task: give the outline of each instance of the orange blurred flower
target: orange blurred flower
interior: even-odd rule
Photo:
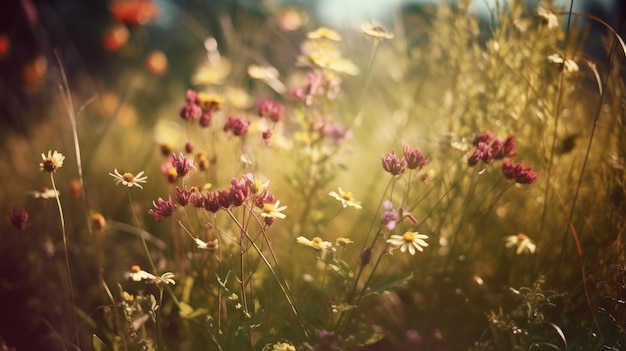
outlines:
[[[131,25],[144,25],[160,15],[160,10],[157,4],[151,0],[114,0],[110,6],[110,10],[116,20]]]

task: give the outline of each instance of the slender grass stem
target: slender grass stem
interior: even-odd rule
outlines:
[[[148,260],[151,268],[155,275],[157,274],[157,270],[152,258],[144,236],[144,231],[141,229],[142,227],[135,211],[130,189],[128,187],[127,191],[129,203],[134,220],[138,229],[142,244],[144,250]]]
[[[71,306],[70,315],[74,329],[72,333],[73,338],[78,338],[78,327],[76,318],[74,310],[75,305],[75,301],[74,290],[71,273],[68,250],[67,235],[63,211],[59,196],[55,196],[59,213],[60,220],[62,232],[63,243],[64,251],[65,267],[68,285],[69,294]],[[51,182],[55,194],[59,194],[58,193],[53,173],[50,173]]]

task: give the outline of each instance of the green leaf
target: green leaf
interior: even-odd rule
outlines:
[[[110,349],[108,347],[97,335],[93,334],[92,337],[93,349],[96,351],[110,351]]]
[[[397,275],[393,275],[382,280],[372,283],[366,290],[364,296],[373,294],[382,293],[402,283],[413,276],[413,272],[406,272]]]

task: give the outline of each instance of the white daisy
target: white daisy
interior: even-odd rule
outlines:
[[[424,240],[429,238],[428,236],[417,232],[406,231],[403,235],[391,235],[390,238],[386,242],[392,245],[396,248],[400,248],[400,252],[406,252],[408,248],[408,250],[411,255],[415,255],[416,249],[419,251],[423,251],[423,248],[428,246],[428,243]]]
[[[520,233],[516,235],[510,235],[505,237],[505,246],[508,248],[517,247],[516,252],[517,255],[527,252],[533,254],[536,250],[536,244],[532,242],[532,241],[526,234]]]
[[[125,186],[130,187],[136,186],[142,189],[144,188],[138,183],[146,183],[147,176],[143,176],[144,171],[139,172],[136,176],[131,173],[120,174],[116,168],[113,173],[109,173],[115,180],[118,186],[121,182]]]

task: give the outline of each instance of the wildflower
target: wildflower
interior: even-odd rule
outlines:
[[[315,237],[311,240],[308,239],[302,236],[300,236],[296,238],[296,242],[303,245],[311,247],[317,250],[328,249],[332,247],[332,243],[328,242],[329,241],[324,241],[319,237]]]
[[[488,144],[491,142],[493,138],[493,134],[489,131],[485,131],[485,132],[474,135],[472,142],[474,146],[478,147],[479,143],[482,142]]]
[[[537,8],[537,14],[547,26],[551,30],[556,28],[559,26],[559,22],[558,18],[555,14],[540,6],[540,7]]]
[[[504,176],[508,179],[514,179],[517,183],[524,184],[529,184],[533,182],[537,179],[538,175],[537,173],[533,171],[531,167],[524,168],[523,161],[515,164],[511,161],[507,160],[502,163],[502,169]]]
[[[280,118],[284,111],[284,106],[280,103],[276,101],[266,99],[258,102],[256,106],[257,110],[257,114],[261,117],[268,117],[271,121],[277,122]]]
[[[387,39],[392,39],[394,36],[394,34],[390,32],[380,24],[373,20],[365,23],[361,25],[361,29],[363,33],[367,36],[380,41]]]
[[[57,197],[61,194],[58,190],[50,189],[46,187],[43,187],[42,189],[38,191],[36,190],[27,192],[28,195],[33,197],[34,198],[48,199]]]
[[[561,65],[564,71],[568,73],[572,73],[577,72],[579,71],[579,67],[578,65],[574,60],[570,59],[565,59],[560,55],[556,53],[549,55],[547,58],[549,62]]]
[[[505,246],[508,248],[517,247],[516,252],[517,255],[527,252],[532,254],[536,251],[536,246],[528,236],[522,233],[518,233],[517,235],[510,235],[505,237]]]
[[[520,184],[528,184],[532,183],[537,179],[538,175],[537,173],[532,170],[532,167],[527,167],[522,170],[515,175],[515,181]]]
[[[185,152],[189,154],[194,152],[194,145],[192,141],[190,140],[188,140],[185,144]],[[166,156],[170,155],[168,154],[169,155],[164,155]]]
[[[296,348],[293,346],[287,343],[277,343],[273,345],[273,350],[271,351],[296,351]]]
[[[138,265],[132,265],[131,268],[130,272],[127,273],[126,276],[134,281],[150,280],[152,281],[156,279],[156,276],[141,269],[142,268]]]
[[[179,155],[173,154],[171,157],[171,164],[176,170],[178,177],[185,177],[192,168],[195,168],[193,161],[185,156],[180,152]]]
[[[287,216],[281,212],[287,208],[287,206],[279,206],[281,201],[277,200],[275,204],[269,203],[265,203],[262,208],[263,212],[261,214],[262,217],[268,217],[279,218],[283,219]]]
[[[389,200],[385,200],[382,205],[383,205],[384,210],[381,216],[381,220],[387,229],[392,230],[395,228],[397,223],[400,218],[400,216],[397,211],[393,209],[393,204]]]
[[[231,199],[233,205],[238,206],[242,205],[250,196],[250,189],[246,183],[245,177],[238,181],[236,178],[231,178],[231,187],[229,191]]]
[[[174,279],[175,275],[171,272],[167,272],[163,274],[154,281],[157,284],[163,283],[167,285],[168,284],[175,285],[175,283]]]
[[[190,189],[191,193],[189,198],[189,202],[193,204],[196,208],[201,208],[205,206],[205,195],[198,191],[198,189],[194,187],[194,188]]]
[[[338,193],[334,191],[330,191],[329,195],[340,201],[343,208],[345,208],[349,206],[357,209],[361,209],[362,207],[360,203],[356,201],[352,192],[345,192],[340,188],[342,187],[338,187]]]
[[[313,351],[340,351],[339,343],[341,340],[341,336],[336,334],[335,332],[330,332],[322,329],[319,333],[319,340],[317,344],[313,347]]]
[[[264,221],[265,225],[269,227],[269,226],[273,225],[274,221],[275,221],[275,217],[264,217]]]
[[[27,211],[23,208],[21,209],[13,209],[9,212],[9,216],[11,223],[16,229],[23,230],[25,229],[28,221],[29,216]]]
[[[474,152],[468,159],[468,164],[471,168],[479,164],[478,163],[482,162],[488,164],[493,161],[493,157],[492,152],[488,144],[480,141],[477,148]]]
[[[278,78],[279,72],[275,67],[271,66],[266,66],[250,65],[247,70],[248,75],[253,79],[264,80],[272,80]]]
[[[197,97],[198,103],[201,108],[202,108],[203,112],[208,112],[212,114],[213,113],[220,110],[225,105],[225,100],[222,96],[215,94],[199,93]]]
[[[153,202],[154,209],[151,209],[147,212],[152,216],[158,221],[162,221],[164,217],[168,217],[172,215],[174,210],[174,206],[171,200],[171,197],[166,201],[159,197],[157,200]]]
[[[174,274],[170,272],[167,272],[158,277],[152,274],[141,269],[140,265],[132,265],[130,272],[126,273],[126,277],[138,282],[139,281],[146,280],[153,283],[159,284],[163,283],[166,284],[170,284],[174,285],[175,283],[174,278]]]
[[[198,93],[193,90],[189,89],[186,93],[186,103],[181,109],[179,113],[180,117],[185,120],[190,120],[195,119],[200,117],[203,111],[199,103],[198,97]]]
[[[255,176],[251,173],[246,173],[248,174],[244,174],[242,178],[245,182],[249,189],[252,194],[256,194],[266,189],[269,185],[269,180],[263,181],[254,177]]]
[[[232,202],[231,193],[227,190],[223,189],[219,189],[221,190],[218,190],[218,201],[221,207],[227,209],[231,206]]]
[[[95,213],[90,216],[90,221],[91,225],[94,230],[102,230],[106,225],[106,221],[103,215],[99,213]]]
[[[204,171],[208,169],[210,165],[210,161],[207,153],[203,151],[199,151],[201,152],[196,153],[195,158],[196,163],[198,164],[198,168],[202,171]]]
[[[163,142],[159,144],[159,147],[162,155],[166,157],[170,156],[173,150],[172,145],[168,142]]]
[[[146,183],[147,176],[143,176],[144,172],[142,171],[135,175],[131,174],[133,173],[128,173],[120,174],[117,169],[114,169],[114,173],[109,173],[115,180],[117,186],[121,183],[129,188],[136,186],[142,189],[144,188],[138,183]]]
[[[160,15],[160,10],[159,5],[151,0],[135,1],[131,1],[115,0],[110,3],[109,9],[115,19],[129,25],[145,25]]]
[[[70,193],[74,198],[78,198],[81,196],[82,192],[82,184],[80,180],[76,179],[75,179],[70,182],[69,189]]]
[[[319,28],[312,32],[307,33],[307,38],[312,39],[327,39],[333,41],[341,41],[341,36],[335,31],[326,27],[319,27]]]
[[[272,143],[271,142],[269,139],[271,138],[273,134],[271,129],[267,129],[262,132],[262,137],[264,141],[265,141],[268,146],[271,146]]]
[[[396,156],[395,151],[390,152],[390,153],[382,155],[382,163],[383,169],[394,176],[402,174],[406,170],[407,166],[407,162],[404,158],[400,159]]]
[[[340,145],[345,141],[343,140],[348,139],[352,137],[352,130],[350,129],[345,129],[343,126],[339,125],[332,125],[334,126],[330,126],[326,131],[325,129],[325,135],[328,135],[333,141],[336,145]]]
[[[175,196],[176,202],[182,206],[186,206],[190,201],[191,195],[192,195],[192,191],[186,188],[182,189],[178,187],[176,187],[175,192]]]
[[[216,192],[211,192],[205,194],[204,199],[203,206],[205,210],[215,213],[219,210],[221,206],[219,198],[219,194]]]
[[[240,136],[246,134],[250,125],[250,122],[243,120],[245,119],[229,116],[227,121],[223,129],[225,132],[230,131],[236,136]]]
[[[336,239],[336,245],[343,247],[345,247],[349,244],[354,243],[354,241],[353,241],[348,238],[341,237]]]
[[[502,142],[500,139],[495,139],[491,144],[490,151],[493,158],[497,160],[500,159],[513,157],[517,155],[517,151],[513,151],[516,144],[516,140],[514,136],[510,136]]]
[[[43,162],[39,163],[40,170],[51,173],[55,172],[57,168],[61,168],[63,166],[63,162],[65,158],[60,152],[54,151],[49,150],[47,156],[43,153],[41,154]]]
[[[416,251],[415,250],[423,251],[423,247],[427,247],[428,243],[424,240],[429,238],[428,236],[417,232],[406,231],[403,235],[392,235],[386,242],[392,245],[396,248],[400,248],[401,252],[406,252],[408,248],[408,250],[411,255],[414,255]]]
[[[217,238],[213,240],[206,242],[205,242],[198,238],[194,238],[194,240],[198,248],[201,249],[205,250],[212,251],[216,250],[219,246]]]
[[[427,164],[428,160],[423,154],[419,148],[417,148],[410,150],[409,146],[405,144],[403,150],[404,157],[407,163],[407,167],[410,169],[421,169]]]
[[[146,58],[145,63],[145,67],[148,72],[154,75],[159,76],[163,74],[167,71],[168,67],[168,60],[166,55],[161,51],[157,50],[150,52]]]

